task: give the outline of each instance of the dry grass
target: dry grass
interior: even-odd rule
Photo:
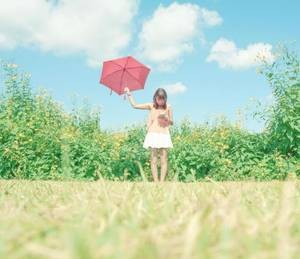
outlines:
[[[300,181],[272,182],[254,182],[190,183],[168,182],[164,183],[142,182],[113,182],[100,180],[96,182],[66,182],[14,180],[10,181],[0,181],[0,258],[158,258],[296,258],[300,253]]]

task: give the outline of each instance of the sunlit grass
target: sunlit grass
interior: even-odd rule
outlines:
[[[79,181],[61,182],[51,181],[1,180],[0,185],[0,258],[7,258],[206,258],[296,258],[300,253],[300,181],[240,182],[213,182],[191,183],[169,182],[162,183],[144,182],[116,182],[99,180],[95,182]]]

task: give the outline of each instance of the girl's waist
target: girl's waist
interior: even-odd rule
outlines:
[[[157,133],[170,134],[169,128],[164,128],[162,129],[149,127],[148,130],[148,132]]]

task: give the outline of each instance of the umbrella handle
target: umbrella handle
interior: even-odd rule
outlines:
[[[125,86],[123,89],[124,97],[123,98],[125,102],[126,99],[126,92],[125,94],[124,89],[126,86],[127,88],[127,83],[125,81]]]

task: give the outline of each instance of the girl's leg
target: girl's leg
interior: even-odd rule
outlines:
[[[151,169],[153,178],[155,182],[158,182],[159,181],[158,176],[157,164],[158,156],[158,152],[157,148],[151,148]]]
[[[161,158],[161,170],[160,181],[163,182],[166,176],[167,172],[167,148],[163,148],[162,147],[160,156]]]

